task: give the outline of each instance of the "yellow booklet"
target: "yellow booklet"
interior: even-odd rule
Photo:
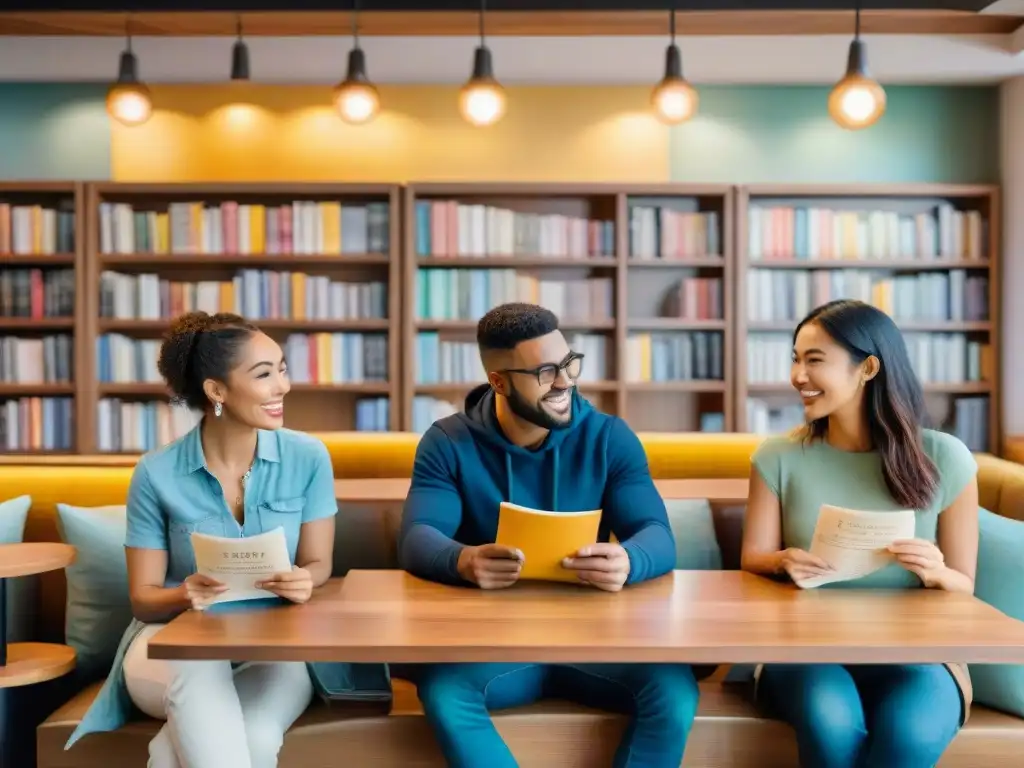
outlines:
[[[562,560],[583,547],[596,542],[602,514],[601,509],[578,512],[554,512],[534,509],[502,501],[499,511],[499,521],[495,543],[519,549],[526,557],[519,579],[559,581],[576,581],[575,572],[562,567]]]

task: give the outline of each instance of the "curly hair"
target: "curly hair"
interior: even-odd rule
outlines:
[[[205,410],[210,404],[202,386],[207,379],[224,380],[237,363],[243,346],[259,328],[238,315],[231,313],[209,314],[200,310],[177,316],[163,339],[158,358],[158,369],[171,391],[174,400],[196,410]]]
[[[557,317],[553,312],[538,305],[520,302],[513,302],[499,305],[490,310],[479,320],[477,328],[477,343],[481,352],[514,349],[519,343],[542,336],[557,330],[559,326]]]

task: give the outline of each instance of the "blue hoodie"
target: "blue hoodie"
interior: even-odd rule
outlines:
[[[675,543],[663,501],[650,476],[646,454],[637,436],[622,419],[596,411],[574,388],[572,395],[572,422],[566,429],[552,430],[538,450],[518,447],[505,437],[496,419],[494,391],[486,384],[474,389],[466,398],[465,411],[438,420],[425,432],[418,446],[398,544],[400,567],[422,578],[450,584],[465,584],[456,567],[462,548],[495,542],[500,502],[504,501],[546,510],[570,512],[601,508],[604,512],[598,540],[606,541],[612,532],[628,554],[631,563],[627,584],[647,580],[670,572],[675,566]]]

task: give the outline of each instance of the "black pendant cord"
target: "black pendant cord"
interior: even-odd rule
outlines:
[[[859,40],[861,33],[861,4],[860,0],[855,4],[855,40]]]
[[[360,4],[359,0],[353,0],[352,21],[352,30],[353,46],[356,50],[360,48],[359,35],[359,28],[358,19],[360,8]]]
[[[479,27],[480,43],[481,47],[485,46],[485,27],[486,5],[486,0],[481,0],[481,7],[479,17]]]

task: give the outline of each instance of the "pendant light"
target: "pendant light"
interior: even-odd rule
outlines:
[[[699,103],[699,96],[696,89],[684,78],[682,71],[681,51],[675,41],[676,36],[675,9],[670,10],[670,45],[666,48],[665,61],[665,71],[662,79],[653,90],[651,98],[652,105],[658,118],[663,122],[669,124],[679,124],[691,118],[697,111]]]
[[[132,41],[128,23],[126,20],[126,48],[121,54],[117,81],[108,89],[106,104],[107,111],[110,117],[127,126],[137,126],[145,123],[152,116],[152,102],[149,90],[140,80],[138,74],[138,62],[132,50]]]
[[[379,93],[368,77],[365,55],[359,44],[358,27],[358,19],[359,1],[353,0],[352,25],[353,49],[349,52],[347,72],[344,80],[334,88],[334,105],[343,120],[351,124],[363,124],[372,120],[378,114],[380,107]]]
[[[828,110],[833,120],[842,127],[851,130],[863,129],[876,123],[884,114],[886,106],[886,94],[881,85],[868,74],[865,45],[860,38],[860,3],[858,2],[855,11],[855,36],[849,48],[847,69],[845,75],[831,90],[828,100]]]
[[[464,119],[475,126],[482,127],[494,124],[502,118],[506,109],[506,95],[504,89],[494,76],[492,55],[485,41],[485,24],[486,0],[482,0],[479,21],[480,44],[475,50],[471,77],[459,91],[459,109]]]
[[[243,38],[242,21],[240,14],[237,21],[237,39],[233,47],[232,54],[231,81],[246,81],[250,80],[249,52]]]

